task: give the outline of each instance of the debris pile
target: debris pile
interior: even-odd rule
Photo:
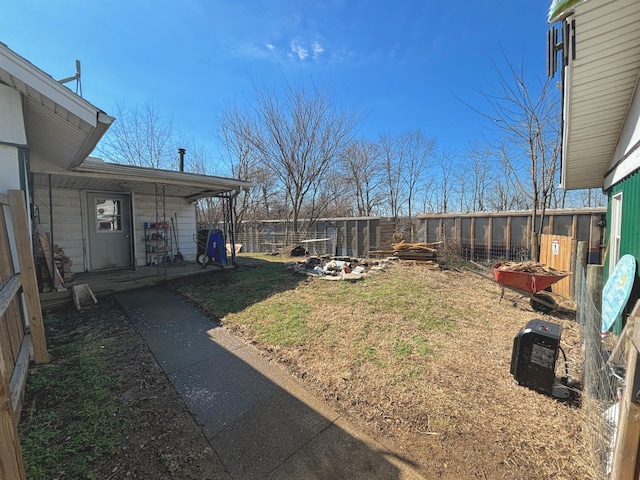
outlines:
[[[418,242],[420,243],[412,243],[402,240],[392,244],[392,250],[373,250],[368,253],[375,255],[391,255],[390,259],[396,259],[415,264],[435,268],[440,268],[437,262],[438,252],[436,247],[442,244],[442,242],[428,243]]]
[[[527,261],[525,262],[504,262],[497,266],[496,270],[501,271],[519,272],[540,275],[551,275],[555,276],[562,275],[566,275],[566,272],[532,261]]]
[[[389,259],[379,260],[366,260],[350,258],[350,257],[311,256],[302,261],[293,261],[285,263],[285,268],[301,274],[320,277],[326,280],[346,280],[357,281],[370,274],[379,272],[386,269],[389,263]]]
[[[439,243],[409,243],[404,241],[392,244],[393,251],[393,255],[401,260],[405,260],[415,261],[416,263],[437,266],[437,251],[436,247]]]

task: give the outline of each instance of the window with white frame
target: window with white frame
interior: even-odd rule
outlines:
[[[621,229],[622,225],[622,201],[623,195],[621,191],[612,197],[611,202],[611,218],[609,248],[609,274],[611,275],[615,266],[620,258]]]

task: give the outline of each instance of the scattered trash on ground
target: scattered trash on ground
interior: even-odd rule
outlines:
[[[387,268],[391,261],[398,261],[394,258],[388,258],[377,260],[366,259],[366,260],[347,257],[333,257],[326,255],[324,256],[309,256],[303,261],[292,261],[285,263],[285,268],[300,274],[304,274],[310,276],[316,276],[326,280],[340,280],[357,281],[370,274],[380,272]]]

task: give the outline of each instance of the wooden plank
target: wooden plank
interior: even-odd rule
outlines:
[[[8,377],[7,366],[0,358],[0,479],[9,479],[24,480],[26,477],[15,416],[13,411]]]
[[[31,337],[28,333],[24,338],[21,346],[16,364],[12,376],[11,374],[10,386],[12,405],[16,422],[19,421],[27,378],[29,369],[30,353],[32,345],[31,341]]]
[[[571,267],[571,258],[573,242],[573,238],[568,236],[542,234],[540,244],[540,262],[548,266],[565,271],[570,271]],[[572,277],[566,277],[551,286],[553,293],[560,295],[566,298],[570,298]],[[557,247],[554,249],[554,242]]]
[[[26,478],[17,428],[13,419],[13,414],[8,407],[9,401],[0,407],[0,478],[5,479],[9,479],[22,480]]]
[[[48,363],[48,355],[43,321],[38,289],[32,248],[27,221],[26,205],[23,192],[19,190],[9,190],[8,194],[9,198],[18,258],[29,321],[29,325],[34,349],[34,360],[38,363]]]
[[[19,350],[24,334],[25,329],[22,317],[22,313],[19,305],[22,297],[18,296],[14,297],[8,309],[6,317],[7,317],[7,323],[12,357],[14,362],[17,358]]]
[[[72,292],[75,305],[77,310],[81,310],[92,306],[97,304],[97,300],[95,296],[90,288],[88,284],[81,284],[77,285],[72,285]]]
[[[0,316],[4,314],[13,299],[21,286],[20,274],[16,274],[11,277],[0,290]]]
[[[39,231],[36,231],[35,234],[37,237],[38,244],[42,250],[48,270],[51,281],[52,288],[57,291],[64,291],[64,283],[58,269],[53,260],[51,246],[47,237]]]
[[[638,459],[638,450],[640,443],[640,405],[633,402],[634,393],[631,388],[635,375],[638,358],[638,347],[640,343],[640,328],[637,328],[640,311],[640,301],[637,301],[631,315],[635,320],[632,334],[633,338],[632,347],[627,354],[626,372],[627,384],[620,402],[620,412],[610,478],[618,480],[631,479],[635,477],[636,464]]]
[[[24,333],[24,323],[19,305],[20,297],[14,297],[10,303],[3,320],[6,327],[4,331],[6,337],[1,340],[0,343],[4,348],[3,353],[6,357],[8,362],[11,357],[11,365],[17,358],[20,346]],[[0,231],[0,258],[8,260],[0,262],[0,282],[8,281],[15,273],[13,265],[12,257],[6,225],[6,218],[4,212],[4,208],[0,208],[0,225],[2,228]]]
[[[0,282],[4,282],[14,274],[13,262],[11,261],[12,257],[6,225],[6,220],[4,212],[4,208],[0,205],[0,258],[4,260],[0,264]]]
[[[8,313],[0,318],[0,363],[4,363],[6,366],[11,365],[12,369],[15,360],[12,353],[12,347],[10,342],[10,338],[8,325],[9,319],[9,314]],[[7,367],[7,372],[12,370],[8,367]]]

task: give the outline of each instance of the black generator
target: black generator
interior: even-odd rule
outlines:
[[[562,329],[561,325],[538,319],[532,319],[518,333],[514,338],[510,372],[519,384],[539,391],[549,395],[554,395],[555,367],[559,352]]]

